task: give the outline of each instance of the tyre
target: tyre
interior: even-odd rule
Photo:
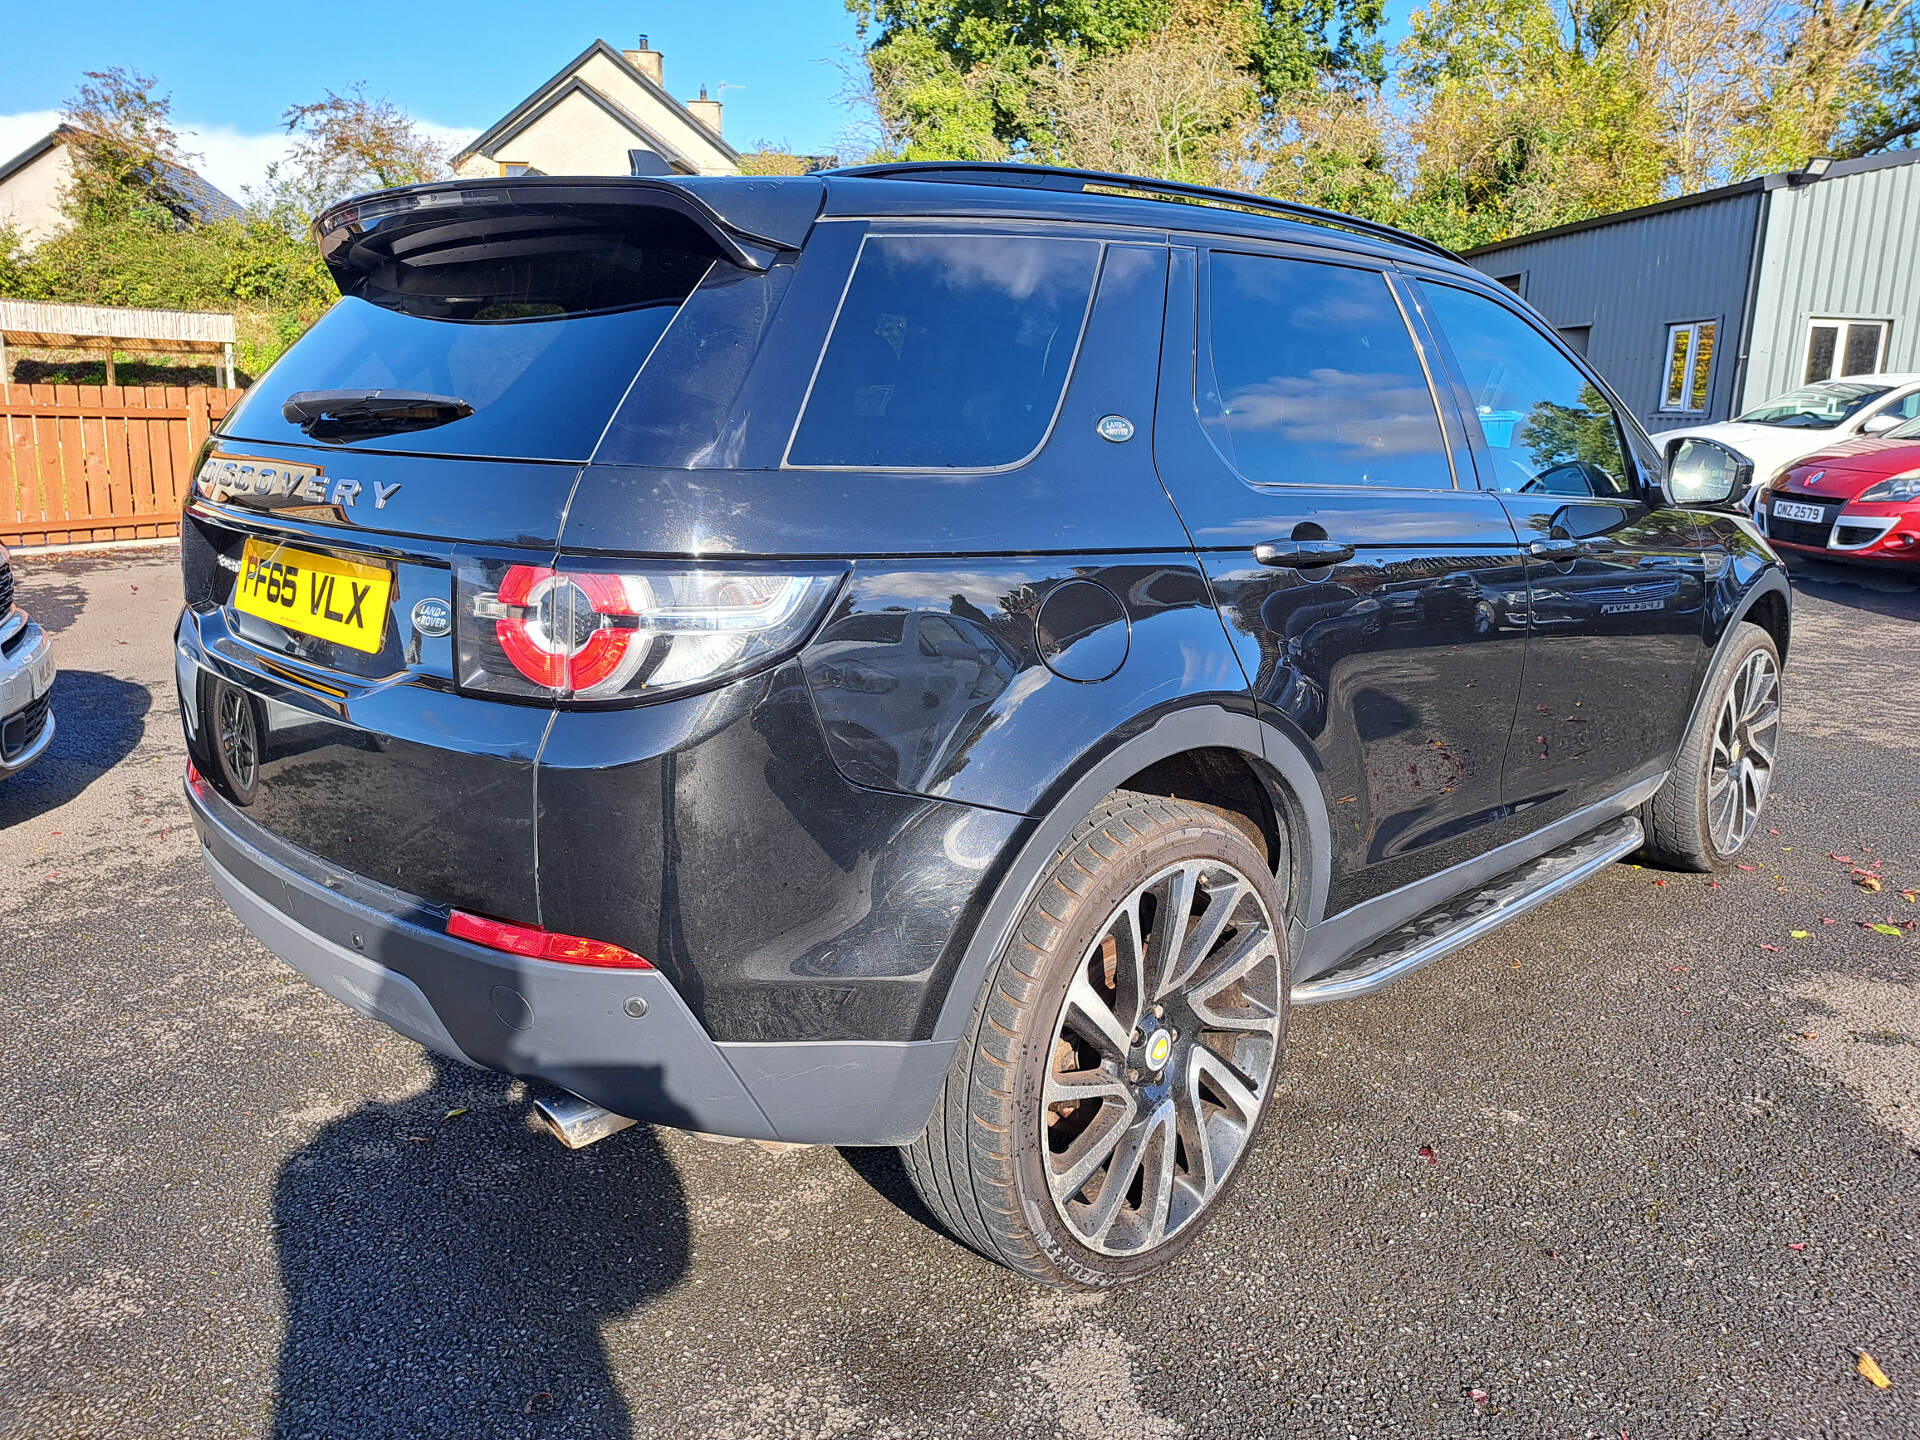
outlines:
[[[1674,868],[1703,872],[1721,869],[1733,862],[1755,832],[1770,791],[1780,746],[1781,669],[1778,650],[1771,636],[1759,626],[1744,623],[1709,678],[1706,692],[1665,784],[1641,810],[1646,858]]]
[[[924,1201],[955,1237],[982,1255],[1043,1283],[1099,1289],[1140,1278],[1174,1257],[1221,1206],[1270,1104],[1285,1038],[1289,978],[1284,923],[1275,877],[1245,834],[1216,812],[1185,802],[1121,791],[1110,796],[1061,846],[988,982],[926,1133],[904,1152],[906,1167]]]

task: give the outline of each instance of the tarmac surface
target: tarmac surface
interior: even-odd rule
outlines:
[[[639,1127],[575,1155],[534,1128],[519,1084],[444,1064],[316,993],[252,942],[210,890],[178,791],[183,760],[168,646],[180,589],[166,552],[19,562],[21,601],[56,633],[58,738],[44,762],[0,788],[0,1437],[1061,1436],[1076,1440],[1169,1440],[1183,1436],[1913,1436],[1920,1424],[1920,937],[1861,928],[1920,916],[1899,891],[1920,885],[1920,586],[1826,567],[1801,571],[1782,770],[1753,866],[1709,880],[1622,866],[1375,998],[1295,1013],[1281,1101],[1231,1205],[1182,1260],[1146,1286],[1099,1298],[1038,1290],[982,1262],[927,1227],[889,1153],[813,1149],[779,1156]],[[1856,1372],[1862,1349],[1892,1378],[1883,1391]],[[1869,894],[1851,874],[1878,865],[1884,888]]]

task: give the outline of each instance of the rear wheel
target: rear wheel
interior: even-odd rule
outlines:
[[[924,1199],[955,1235],[986,1256],[1044,1283],[1104,1287],[1140,1277],[1173,1257],[1221,1205],[1270,1103],[1288,1015],[1285,933],[1274,877],[1244,834],[1214,812],[1179,801],[1117,791],[1065,841],[992,977],[926,1134],[906,1151],[907,1167]]]
[[[1744,624],[1709,678],[1707,693],[1664,786],[1642,809],[1648,858],[1683,869],[1708,872],[1731,863],[1753,836],[1770,793],[1780,748],[1781,678],[1779,654],[1772,637],[1758,625]]]

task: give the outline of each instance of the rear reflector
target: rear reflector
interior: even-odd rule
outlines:
[[[653,969],[648,960],[616,944],[495,920],[455,910],[450,914],[446,933],[484,946],[529,958],[605,968]]]

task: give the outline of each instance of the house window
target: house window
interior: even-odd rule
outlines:
[[[527,162],[499,161],[499,174],[503,177],[538,176],[544,173]]]
[[[1558,326],[1558,333],[1565,344],[1576,354],[1584,358],[1588,356],[1591,336],[1591,325]]]
[[[1702,413],[1707,409],[1710,395],[1709,385],[1717,326],[1715,321],[1697,321],[1669,325],[1662,410],[1681,413]]]
[[[1526,294],[1527,271],[1523,271],[1495,277],[1497,283],[1507,288],[1513,293],[1523,298]]]
[[[1816,319],[1809,322],[1804,379],[1808,383],[1844,377],[1876,373],[1880,370],[1890,327],[1889,322],[1882,320]]]

